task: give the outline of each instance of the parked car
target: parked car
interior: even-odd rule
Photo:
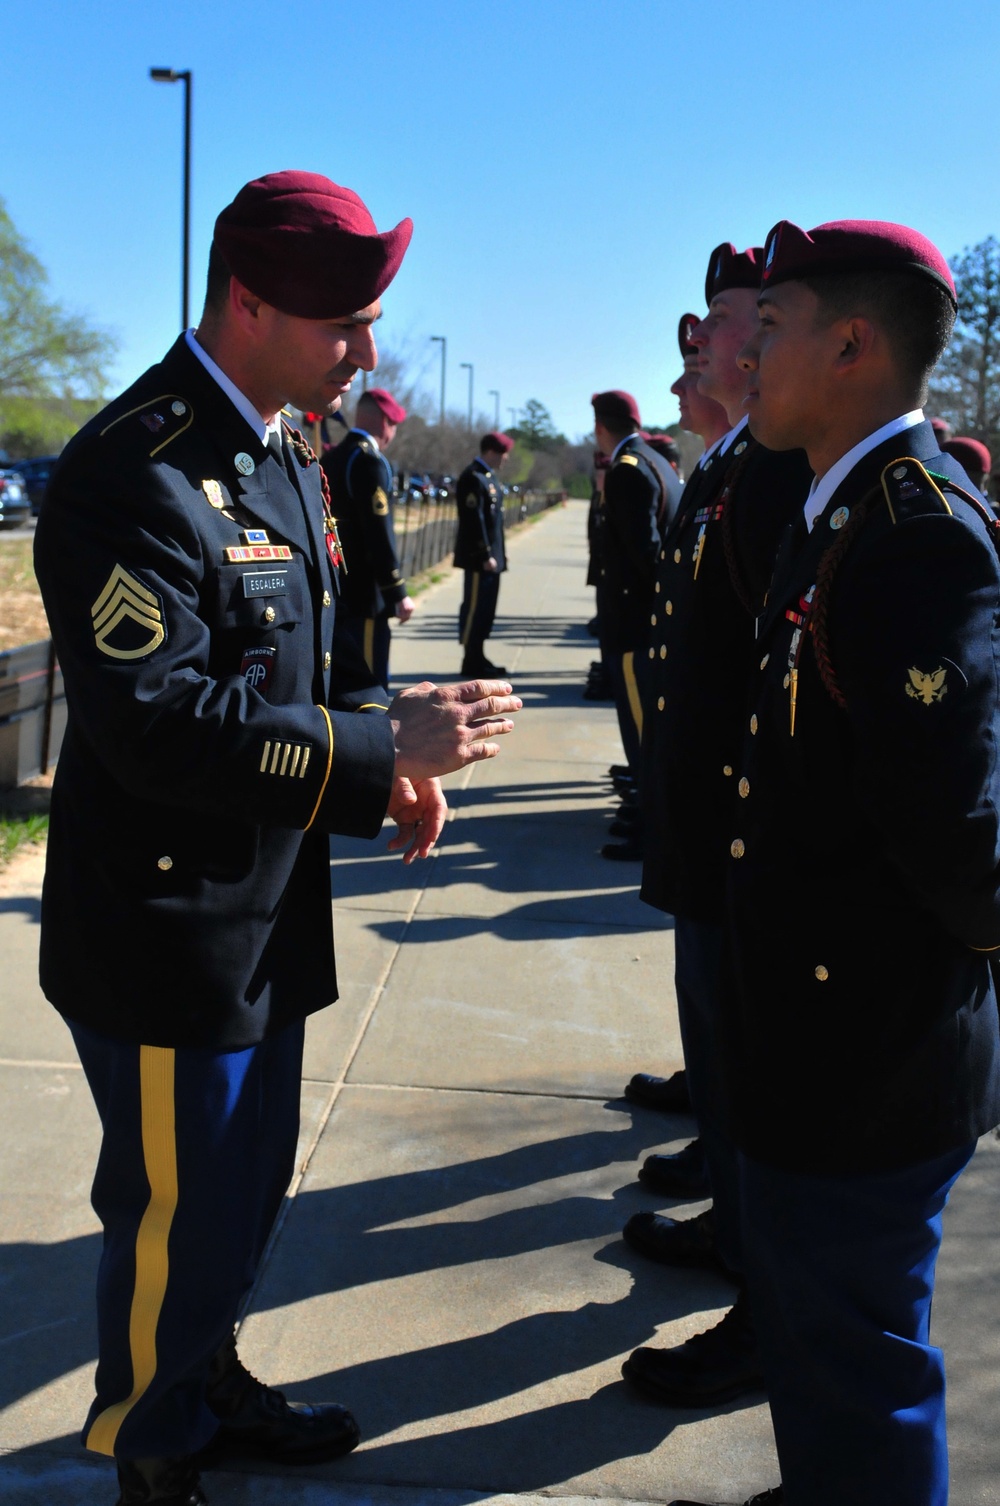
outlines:
[[[28,522],[31,516],[31,506],[25,482],[19,471],[10,467],[2,467],[0,471],[0,528],[15,528]]]
[[[29,459],[16,462],[16,467],[25,482],[33,514],[37,516],[42,499],[51,473],[58,457],[48,456]]]

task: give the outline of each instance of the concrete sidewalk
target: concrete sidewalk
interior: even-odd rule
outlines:
[[[490,654],[505,664],[526,707],[498,759],[448,781],[452,815],[436,858],[407,869],[379,843],[334,842],[332,872],[342,1000],[309,1022],[299,1176],[243,1327],[240,1352],[255,1372],[300,1398],[344,1400],[358,1415],[366,1442],[346,1461],[293,1473],[259,1469],[206,1476],[212,1506],[461,1506],[474,1502],[666,1502],[676,1495],[734,1503],[778,1480],[766,1404],[759,1398],[701,1414],[663,1409],[638,1401],[619,1379],[620,1361],[639,1343],[672,1343],[710,1324],[729,1303],[731,1288],[707,1274],[665,1271],[626,1251],[619,1229],[631,1212],[658,1205],[634,1180],[646,1152],[679,1147],[691,1134],[690,1122],[632,1109],[618,1096],[631,1071],[680,1065],[669,923],[637,900],[638,868],[600,859],[609,800],[602,773],[620,754],[611,706],[581,701],[580,689],[595,646],[583,630],[593,599],[585,585],[585,507],[570,503],[515,537]],[[0,879],[0,1048],[3,1232],[0,1250],[0,1501],[112,1506],[113,1469],[78,1448],[95,1355],[92,1291],[100,1241],[88,1196],[98,1140],[98,1123],[66,1029],[40,996],[35,978],[41,858],[29,857]],[[990,1136],[960,1183],[947,1216],[934,1333],[948,1353],[955,1506],[1000,1502],[999,1144]],[[457,575],[420,597],[418,617],[394,635],[395,680],[457,678]]]

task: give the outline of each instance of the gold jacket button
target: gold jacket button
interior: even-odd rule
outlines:
[[[332,654],[328,651],[324,654],[323,665],[324,670],[329,670],[332,663]]]
[[[759,726],[757,715],[753,714],[750,719],[749,727],[751,735],[756,735]]]
[[[733,767],[727,764],[723,766],[723,773],[725,777],[731,777],[733,773]]]
[[[661,585],[659,581],[655,582],[655,594],[659,594],[661,590]]]
[[[657,705],[659,710],[662,711],[665,709],[665,699],[662,695],[658,697]]]
[[[265,610],[263,615],[265,623],[270,623],[274,622],[276,616],[275,609],[269,605]]]
[[[329,591],[325,590],[322,597],[323,606],[326,608],[330,607],[332,603],[332,598]]]
[[[667,648],[665,644],[661,644],[659,651],[659,655],[661,659],[665,659],[667,655]]]
[[[750,786],[748,778],[744,777],[740,779],[738,787],[739,794],[741,798],[748,798],[750,791]]]
[[[769,654],[765,654],[760,663],[760,668],[762,672],[765,669],[769,660],[770,655]]]
[[[654,612],[650,617],[651,625],[655,627],[657,622],[657,618]]]
[[[158,859],[157,864],[158,869],[165,872],[173,868],[173,859],[169,856],[165,855]]]
[[[673,602],[668,600],[665,605],[665,608],[667,615],[672,615],[673,611]]]
[[[655,647],[650,647],[648,651],[648,656],[651,661],[655,658]]]
[[[673,558],[675,563],[680,563],[682,555],[681,556],[681,551],[678,547],[674,552]]]
[[[827,981],[829,978],[829,971],[827,967],[821,964],[815,968],[815,976],[818,981]]]
[[[734,859],[741,859],[745,853],[745,845],[742,839],[737,838],[731,844],[730,850],[731,854]]]

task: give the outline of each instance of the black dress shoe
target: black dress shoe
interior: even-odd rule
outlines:
[[[666,1349],[643,1347],[633,1352],[622,1368],[623,1377],[659,1404],[677,1407],[710,1407],[765,1388],[746,1294],[741,1292],[735,1304],[715,1326],[672,1348]]]
[[[729,1274],[716,1248],[713,1210],[709,1209],[691,1218],[679,1220],[655,1213],[643,1212],[633,1215],[623,1228],[623,1238],[628,1245],[646,1258],[665,1265],[707,1269]]]
[[[610,778],[614,779],[618,777],[627,777],[631,778],[631,771],[629,765],[613,764],[608,767],[608,774]]]
[[[642,842],[634,836],[621,843],[606,843],[600,848],[601,856],[612,861],[630,861],[642,862],[644,855]]]
[[[630,819],[619,813],[608,827],[608,835],[617,838],[635,839],[637,835],[638,820]]]
[[[506,674],[506,667],[493,663],[485,658],[473,660],[464,659],[460,671],[463,676],[473,679],[495,678]]]
[[[132,1459],[116,1458],[120,1495],[116,1506],[150,1506],[153,1502],[160,1506],[207,1506],[207,1500],[200,1486],[200,1478],[195,1460],[191,1457],[173,1458],[149,1457]]]
[[[648,1189],[673,1197],[692,1199],[709,1196],[711,1190],[700,1139],[696,1138],[676,1154],[652,1154],[646,1158],[638,1176],[640,1183]]]
[[[629,1101],[639,1105],[671,1113],[692,1113],[692,1107],[686,1081],[685,1069],[680,1069],[667,1078],[645,1073],[634,1074],[624,1090],[624,1095]]]
[[[780,1485],[756,1494],[745,1501],[744,1506],[783,1506],[784,1499],[783,1492],[783,1487]],[[684,1499],[680,1500],[675,1499],[668,1506],[724,1506],[724,1503],[700,1503]]]
[[[265,1386],[248,1372],[237,1357],[234,1337],[214,1357],[206,1390],[206,1401],[221,1425],[207,1452],[213,1460],[223,1453],[250,1454],[286,1464],[310,1464],[335,1459],[357,1447],[361,1433],[350,1411],[336,1404],[313,1405],[288,1401],[279,1390]]]

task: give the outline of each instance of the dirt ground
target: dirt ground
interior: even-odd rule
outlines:
[[[49,637],[49,629],[32,565],[32,538],[5,539],[0,536],[0,652]]]

